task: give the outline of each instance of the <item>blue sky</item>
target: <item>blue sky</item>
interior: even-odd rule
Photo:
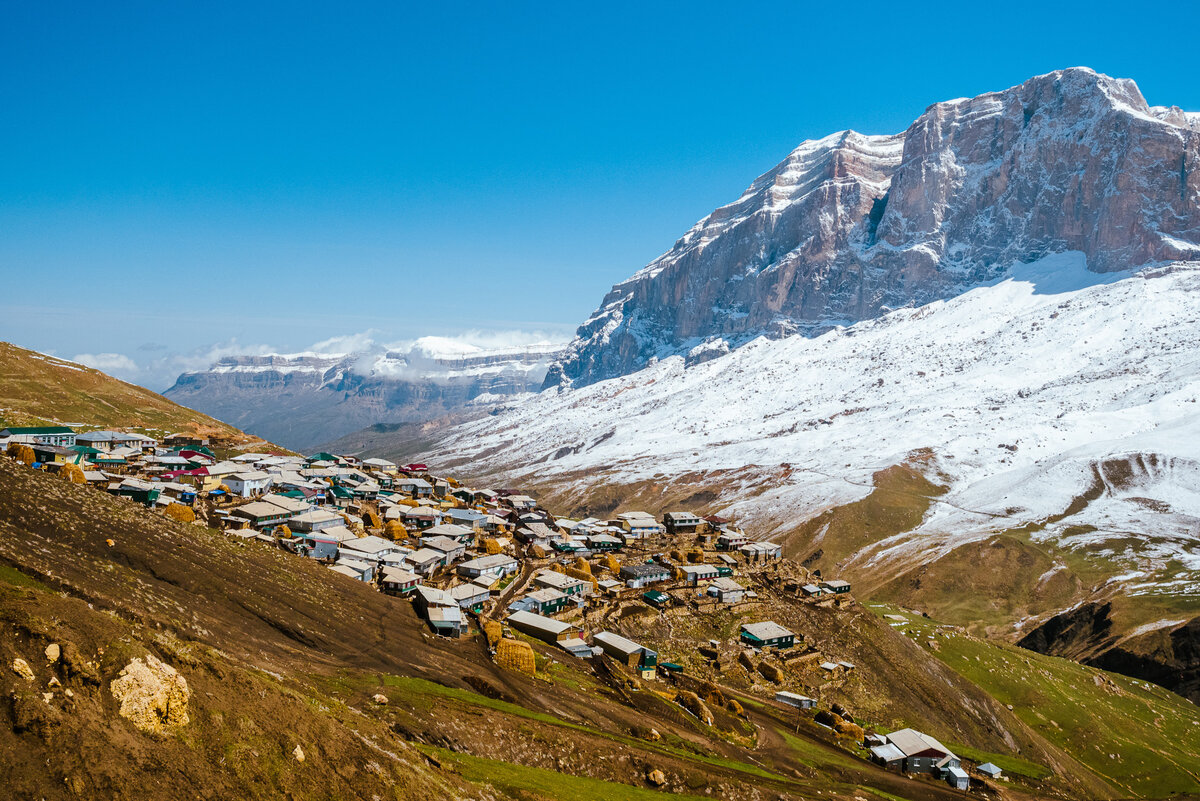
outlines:
[[[693,222],[736,195],[801,141],[849,127],[867,133],[897,133],[932,102],[1009,87],[1032,75],[1078,64],[1137,81],[1150,102],[1200,110],[1200,83],[1194,61],[1176,38],[1200,22],[1192,4],[1078,5],[1071,10],[1049,4],[746,4],[499,3],[495,4],[117,3],[8,4],[0,15],[0,276],[0,339],[70,358],[84,353],[115,374],[162,390],[181,369],[197,369],[215,355],[246,349],[298,350],[328,338],[368,331],[381,342],[435,335],[566,338],[613,285],[668,248]]]

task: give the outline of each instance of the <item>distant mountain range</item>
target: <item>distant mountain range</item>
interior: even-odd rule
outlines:
[[[420,422],[449,415],[457,419],[481,415],[512,396],[540,389],[550,365],[561,354],[562,345],[546,344],[490,350],[436,337],[426,337],[401,350],[376,347],[356,353],[306,353],[225,357],[205,371],[184,374],[163,394],[180,403],[189,405],[292,448],[308,450],[372,425]]]

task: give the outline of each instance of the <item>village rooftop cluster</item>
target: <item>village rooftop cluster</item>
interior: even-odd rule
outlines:
[[[145,434],[105,430],[78,433],[67,426],[0,429],[0,444],[9,456],[165,513],[176,520],[206,525],[245,541],[282,549],[320,562],[347,579],[375,585],[380,592],[409,598],[432,633],[455,639],[500,617],[509,629],[584,660],[606,655],[642,680],[678,680],[685,668],[613,630],[585,631],[585,623],[634,600],[659,610],[690,605],[695,609],[752,604],[758,594],[739,579],[739,573],[783,561],[779,544],[752,538],[730,520],[675,510],[658,519],[646,512],[624,512],[607,519],[555,517],[530,496],[511,489],[474,489],[448,476],[436,476],[423,464],[399,465],[385,459],[318,453],[307,457],[258,453],[217,453],[229,445],[184,432],[157,439]],[[888,735],[868,734],[862,742],[873,762],[912,774],[929,774],[965,790],[970,782],[959,758],[929,735],[908,728]],[[819,653],[796,648],[798,635],[771,619],[740,624],[736,638],[746,654],[781,654],[783,659],[821,658]],[[818,576],[797,585],[800,597],[821,605],[849,603],[850,583]],[[780,690],[774,700],[796,710],[813,710],[816,699]],[[851,662],[824,660],[817,665],[829,675],[856,670]],[[998,779],[1000,770],[990,763],[976,767],[982,775]],[[514,640],[489,635],[494,654]]]

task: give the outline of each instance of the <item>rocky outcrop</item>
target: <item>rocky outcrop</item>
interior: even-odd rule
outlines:
[[[848,131],[803,144],[778,166],[755,181],[737,201],[703,218],[665,254],[607,294],[598,310],[580,328],[565,357],[548,372],[546,384],[585,384],[637,370],[656,357],[687,354],[700,360],[763,335],[812,334],[877,315],[889,309],[951,296],[974,284],[994,279],[1014,264],[1069,250],[1084,252],[1090,270],[1104,272],[1200,255],[1200,116],[1147,104],[1135,84],[1078,67],[1037,77],[1011,89],[932,105],[902,135],[869,137]]]
[[[1167,625],[1153,624],[1128,632],[1120,632],[1114,624],[1113,602],[1088,602],[1053,616],[1031,631],[1018,642],[1019,646],[1042,653],[1069,658],[1097,667],[1150,681],[1172,690],[1195,702],[1200,702],[1200,616],[1184,621],[1163,621]]]
[[[150,654],[143,659],[137,658],[131,661],[111,684],[111,693],[120,705],[119,714],[129,720],[141,730],[149,733],[160,734],[171,728],[185,725],[189,722],[188,705],[190,694],[186,680],[173,668]]]

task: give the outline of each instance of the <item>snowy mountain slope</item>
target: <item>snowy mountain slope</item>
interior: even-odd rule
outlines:
[[[764,335],[813,334],[907,305],[920,305],[1000,275],[1007,265],[1073,250],[1086,254],[1090,268],[1101,272],[1200,256],[1200,120],[1175,108],[1149,106],[1134,83],[1076,68],[1038,76],[1008,90],[931,105],[902,135],[865,137],[850,130],[801,145],[779,165],[756,180],[738,200],[701,220],[662,256],[613,289],[581,328],[562,361],[551,369],[546,384],[584,384],[638,370],[653,358],[696,351],[696,361]]]
[[[364,350],[346,353],[310,352],[256,356],[234,356],[223,358],[206,371],[184,374],[164,394],[174,400],[202,409],[222,419],[236,420],[248,430],[271,433],[280,442],[297,449],[310,449],[370,425],[420,422],[448,415],[482,414],[490,403],[540,388],[550,363],[561,353],[561,344],[542,343],[493,350],[446,338],[424,337],[400,348],[372,344]]]
[[[607,481],[625,485],[677,478],[705,485],[705,470],[720,498],[710,506],[728,510],[757,535],[787,538],[798,522],[869,495],[874,473],[923,452],[922,471],[949,491],[934,500],[920,527],[882,541],[847,560],[842,569],[892,576],[973,540],[1031,523],[1043,525],[1034,538],[1092,551],[1111,539],[1122,582],[1135,591],[1200,594],[1200,413],[1200,263],[1181,263],[1137,272],[1090,273],[1081,253],[1067,253],[1012,267],[1003,276],[948,300],[898,311],[815,337],[761,338],[716,359],[685,368],[683,356],[669,357],[633,374],[579,388],[547,390],[487,419],[458,428],[427,457],[433,464],[456,459],[477,474],[501,475],[582,496]],[[1169,568],[1179,583],[1164,587],[1152,580]],[[803,557],[811,543],[791,542]]]

